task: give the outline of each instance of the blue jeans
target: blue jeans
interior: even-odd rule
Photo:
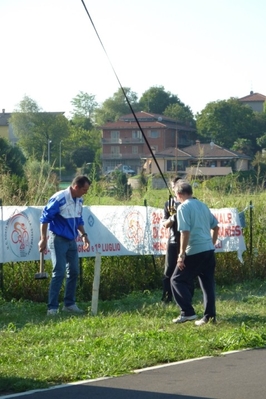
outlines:
[[[79,267],[77,245],[75,240],[70,240],[56,235],[49,231],[49,239],[48,246],[51,253],[51,258],[53,266],[52,277],[49,290],[48,309],[58,309],[59,305],[59,293],[66,274],[66,281],[64,299],[64,306],[70,306],[75,304],[75,298],[77,281],[79,273]]]
[[[192,305],[192,300],[194,292],[194,280],[196,276],[198,278],[203,295],[204,309],[204,317],[208,319],[216,317],[215,299],[215,269],[216,263],[215,254],[213,250],[200,253],[194,255],[186,256],[184,262],[186,266],[183,270],[176,268],[171,279],[171,285],[173,294],[175,301],[179,306],[182,313],[186,316],[190,316],[195,314],[195,311]]]

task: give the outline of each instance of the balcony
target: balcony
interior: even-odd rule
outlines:
[[[139,153],[135,154],[129,153],[119,153],[105,154],[103,153],[101,157],[103,160],[116,159],[121,159],[119,160],[126,159],[137,159],[139,160],[141,158],[146,157],[148,156],[143,153]]]
[[[144,139],[142,138],[102,138],[102,144],[142,144],[144,143]]]

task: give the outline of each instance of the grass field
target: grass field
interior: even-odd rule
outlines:
[[[179,325],[173,324],[171,320],[179,313],[175,304],[163,305],[160,300],[161,292],[144,292],[127,296],[120,300],[99,302],[99,312],[97,316],[91,316],[90,302],[78,304],[85,310],[84,315],[77,316],[61,313],[52,317],[46,316],[46,305],[41,303],[37,304],[29,301],[18,301],[6,302],[0,299],[0,352],[0,394],[19,392],[75,381],[107,376],[115,376],[128,373],[139,368],[203,356],[218,355],[226,351],[245,348],[266,347],[266,283],[257,281],[252,283],[217,288],[217,325],[209,324],[203,327],[196,327],[192,321]],[[196,289],[194,303],[197,314],[201,316],[203,311],[201,291]]]

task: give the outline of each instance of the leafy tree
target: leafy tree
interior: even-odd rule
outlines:
[[[264,135],[258,138],[257,138],[256,142],[257,141],[258,146],[260,146],[262,148],[266,148],[266,134],[264,134]]]
[[[140,106],[143,111],[155,113],[159,114],[163,114],[168,106],[174,104],[178,104],[184,106],[184,104],[179,100],[178,96],[174,95],[170,92],[166,92],[163,86],[153,86],[143,93],[143,94],[139,101]]]
[[[95,119],[98,125],[102,125],[108,121],[114,121],[118,120],[121,116],[126,114],[131,113],[131,111],[128,105],[127,101],[121,88],[119,88],[117,92],[114,93],[113,97],[109,98],[103,102],[102,106],[95,110]],[[139,105],[137,101],[137,94],[129,88],[123,88],[130,103],[135,113],[140,110]]]
[[[252,140],[239,138],[234,143],[231,149],[238,152],[243,153],[246,155],[253,156],[252,147],[252,142],[250,141]]]
[[[78,117],[82,117],[86,118],[91,119],[95,110],[98,105],[98,104],[95,100],[95,95],[89,94],[82,91],[80,91],[78,95],[72,99],[71,104],[73,105],[74,109],[72,113],[74,116]]]
[[[196,125],[198,133],[203,138],[214,141],[218,144],[227,148],[231,148],[238,139],[246,139],[251,141],[252,145],[251,151],[254,152],[254,133],[255,115],[251,108],[244,105],[241,102],[234,98],[230,98],[229,100],[225,100],[208,103],[204,110],[196,116]]]
[[[121,200],[125,199],[129,199],[132,194],[132,190],[130,186],[128,185],[127,178],[126,174],[119,170],[114,170],[116,171],[112,172],[112,179],[114,184],[115,194],[117,198]]]
[[[186,124],[190,124],[191,126],[195,126],[195,122],[193,114],[189,106],[187,106],[176,103],[177,104],[172,104],[168,105],[163,113],[164,115],[172,118],[177,120],[182,123]]]
[[[62,154],[63,164],[68,165],[74,165],[77,167],[81,167],[89,163],[101,163],[100,157],[96,156],[101,148],[101,133],[99,129],[93,128],[89,131],[71,124],[69,137],[63,142],[62,150]]]
[[[81,128],[88,131],[89,130],[93,128],[93,124],[90,118],[86,118],[81,116],[75,116],[70,120],[70,124],[77,127],[77,128]]]
[[[60,143],[68,137],[70,126],[69,122],[63,114],[59,113],[42,112],[37,104],[26,95],[10,118],[15,135],[19,138],[19,145],[23,150],[27,157],[33,156],[37,159],[41,160],[43,156],[48,160],[48,148],[49,146],[51,163],[55,163],[55,160],[59,161],[59,151]]]
[[[72,114],[71,124],[76,125],[74,126],[80,127],[86,130],[92,129],[93,125],[94,112],[98,104],[95,100],[95,96],[91,94],[86,93],[81,90],[76,97],[72,99],[71,103],[74,107]]]
[[[254,136],[256,139],[256,143],[258,147],[258,150],[262,148],[266,148],[266,112],[261,113],[257,112],[254,113],[255,117],[254,132]]]
[[[12,175],[23,176],[23,165],[25,164],[26,160],[20,148],[16,146],[14,147],[5,139],[4,138],[0,138],[0,169],[1,173],[9,173]]]

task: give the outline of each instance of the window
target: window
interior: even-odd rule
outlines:
[[[152,138],[156,138],[160,137],[160,135],[159,131],[155,130],[150,130],[148,134],[148,137]]]
[[[176,160],[167,160],[166,165],[167,170],[168,172],[179,171],[184,171],[186,166],[186,161],[177,161],[176,163]]]
[[[140,130],[133,130],[132,133],[132,138],[135,139],[140,139],[142,138],[142,134]]]
[[[133,144],[132,149],[132,154],[138,154],[138,146],[134,146]]]
[[[111,146],[111,154],[119,154],[120,152],[120,147],[118,146]]]
[[[119,141],[120,135],[120,131],[112,131],[110,132],[111,136],[111,142],[116,143],[120,142]]]

